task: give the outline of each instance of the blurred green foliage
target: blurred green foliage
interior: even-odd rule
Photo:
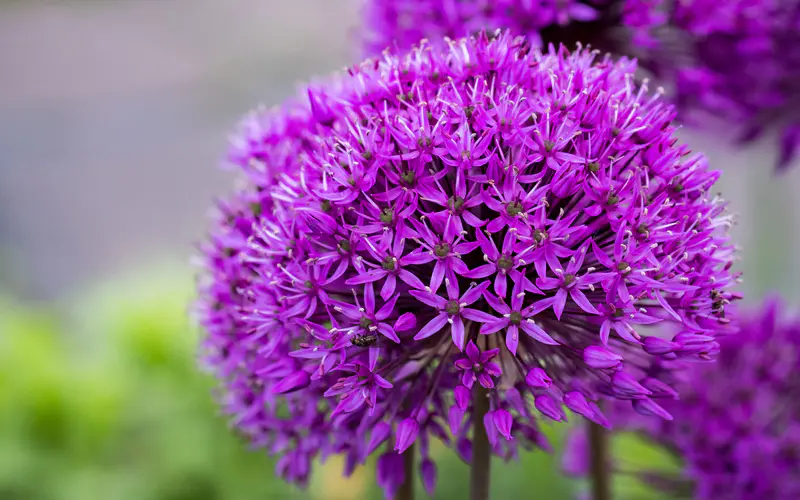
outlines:
[[[198,333],[191,325],[187,311],[194,290],[186,272],[181,267],[156,270],[108,284],[70,302],[66,315],[24,306],[4,297],[0,303],[0,500],[83,500],[101,498],[116,500],[232,500],[302,498],[335,499],[382,498],[380,490],[375,485],[373,463],[346,480],[340,477],[341,463],[337,458],[316,469],[311,487],[305,492],[287,485],[273,476],[274,462],[260,452],[253,452],[231,432],[212,399],[213,380],[197,371],[195,358]],[[573,483],[559,475],[557,458],[540,452],[524,454],[518,463],[493,462],[493,498],[517,495],[550,500],[571,498]],[[432,450],[439,464],[439,484],[436,499],[458,499],[467,497],[468,467],[442,446]],[[556,446],[564,429],[559,427],[549,430]],[[418,484],[420,499],[426,497]]]

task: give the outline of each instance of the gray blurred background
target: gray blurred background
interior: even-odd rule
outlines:
[[[239,116],[258,103],[275,104],[294,92],[296,84],[318,73],[334,71],[350,61],[348,45],[357,12],[356,0],[180,0],[36,1],[0,2],[0,285],[28,299],[53,299],[86,282],[147,261],[175,256],[185,263],[193,241],[201,237],[212,195],[228,192],[232,178],[217,168],[226,146],[226,138]]]
[[[294,91],[296,84],[314,75],[335,70],[352,61],[351,43],[357,22],[358,0],[158,0],[34,1],[0,2],[0,286],[28,300],[51,300],[65,295],[80,286],[150,260],[172,258],[186,264],[194,241],[201,237],[212,196],[228,191],[232,179],[217,168],[229,132],[240,115],[258,103],[275,104]],[[771,167],[775,156],[766,141],[744,151],[727,150],[722,143],[687,131],[684,135],[695,147],[707,149],[715,165],[727,172],[720,189],[740,216],[736,232],[744,249],[744,266],[752,299],[773,288],[795,298],[800,267],[794,259],[800,244],[799,202],[794,193],[800,182],[797,171],[774,180]]]

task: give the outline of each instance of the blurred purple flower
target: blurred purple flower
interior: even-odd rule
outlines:
[[[566,419],[565,407],[604,426],[608,424],[595,402],[604,397],[631,400],[647,414],[659,412],[654,398],[675,397],[675,392],[650,369],[659,358],[709,360],[717,353],[716,335],[729,330],[725,306],[736,297],[725,203],[708,192],[719,175],[674,138],[674,110],[634,83],[635,64],[629,60],[596,59],[597,53],[533,50],[526,40],[501,33],[470,38],[369,61],[302,95],[304,99],[275,111],[235,141],[236,163],[246,176],[247,196],[237,195],[236,204],[261,208],[219,218],[204,252],[207,271],[200,285],[200,318],[206,331],[205,360],[222,383],[223,404],[236,426],[255,444],[281,456],[279,473],[293,482],[306,483],[312,459],[344,453],[346,474],[388,441],[394,450],[381,456],[377,474],[388,495],[403,482],[394,467],[399,453],[419,453],[425,487],[432,489],[436,474],[428,455],[432,437],[453,446],[466,461],[471,458],[472,387],[488,391],[490,409],[483,419],[495,455],[512,459],[520,446],[550,448],[537,426],[540,415],[559,422]],[[681,332],[655,354],[648,353],[644,327],[654,323],[672,324]]]
[[[657,418],[643,419],[627,407],[613,406],[608,412],[611,421],[618,430],[638,432],[675,454],[684,464],[682,476],[647,470],[625,469],[626,474],[635,473],[645,482],[662,491],[674,493],[672,497],[703,500],[750,500],[771,499],[786,500],[800,498],[800,388],[797,377],[800,366],[800,319],[789,319],[779,301],[771,299],[755,314],[743,316],[739,333],[721,339],[718,362],[710,364],[687,364],[684,369],[670,371],[681,400],[665,398],[663,406],[675,419],[670,421]],[[563,465],[569,473],[580,476],[588,473],[585,465],[588,459],[585,430],[576,428],[568,439]],[[643,385],[653,387],[647,380]]]
[[[424,38],[432,41],[469,35],[480,30],[509,29],[514,33],[526,36],[532,45],[563,44],[571,48],[578,42],[612,53],[637,58],[642,66],[675,92],[675,99],[686,120],[712,125],[711,117],[724,117],[724,129],[733,121],[742,125],[740,132],[743,140],[753,139],[769,128],[781,131],[777,166],[786,168],[800,150],[800,51],[800,0],[733,0],[722,3],[709,0],[568,0],[556,2],[542,0],[367,0],[364,10],[363,46],[368,54],[378,54],[387,47],[407,48]]]

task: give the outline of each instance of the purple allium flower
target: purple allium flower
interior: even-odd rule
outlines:
[[[796,376],[800,365],[800,321],[796,318],[789,319],[781,303],[772,298],[756,313],[741,318],[739,333],[720,340],[720,352],[717,363],[687,365],[684,371],[673,371],[674,387],[680,394],[680,400],[665,401],[662,406],[674,416],[674,420],[643,419],[625,407],[612,407],[609,416],[616,429],[639,432],[677,455],[684,463],[683,476],[676,477],[652,471],[639,471],[640,478],[663,491],[673,491],[677,498],[693,498],[703,500],[756,500],[767,499],[786,500],[800,498],[800,385]],[[588,452],[584,429],[578,429],[570,437],[564,459],[564,469],[579,476],[588,473],[584,466]],[[620,463],[624,467],[624,457],[620,457]],[[625,472],[632,472],[629,464]]]
[[[352,67],[336,81],[309,89],[304,100],[261,118],[240,144],[238,158],[262,210],[244,213],[236,228],[235,250],[220,241],[235,219],[221,217],[206,250],[207,280],[201,287],[201,315],[206,331],[207,362],[222,381],[225,406],[235,425],[254,443],[282,456],[278,471],[288,479],[304,483],[313,457],[345,453],[348,473],[386,442],[390,449],[380,458],[379,479],[389,495],[406,477],[395,471],[398,453],[420,453],[421,478],[431,490],[436,476],[428,453],[430,438],[439,438],[470,460],[473,421],[481,417],[495,455],[514,457],[518,446],[548,448],[537,419],[566,420],[565,407],[604,426],[608,423],[595,402],[602,397],[630,400],[646,414],[660,412],[654,398],[674,394],[668,386],[647,385],[661,376],[650,368],[659,358],[705,360],[715,356],[717,335],[729,329],[724,305],[736,297],[724,202],[708,193],[719,175],[674,137],[674,110],[635,82],[633,61],[601,59],[593,51],[533,50],[525,40],[501,33],[419,48]],[[681,332],[654,353],[647,350],[647,324],[671,323]],[[475,416],[471,389],[488,393],[489,413]]]
[[[629,16],[622,8],[633,1],[627,0],[564,0],[556,2],[549,0],[366,0],[364,6],[365,29],[363,35],[363,44],[367,53],[376,54],[388,47],[409,48],[424,38],[436,40],[446,37],[457,38],[485,30],[508,29],[513,33],[525,36],[535,46],[545,46],[549,43],[563,43],[572,46],[575,42],[592,43],[598,41],[597,36],[608,37],[613,29],[622,25],[622,18]],[[637,24],[643,21],[637,18]]]
[[[461,37],[482,30],[507,29],[524,36],[535,46],[545,46],[550,43],[572,47],[578,42],[615,54],[637,57],[642,67],[659,77],[659,82],[674,90],[679,109],[694,121],[708,122],[707,116],[724,117],[726,126],[733,121],[742,124],[742,140],[754,139],[769,127],[782,130],[778,163],[781,168],[787,166],[800,149],[800,51],[800,0],[731,0],[723,4],[708,0],[566,0],[558,2],[535,0],[367,0],[364,9],[364,48],[368,54],[378,54],[387,47],[407,48],[424,38],[432,40]]]

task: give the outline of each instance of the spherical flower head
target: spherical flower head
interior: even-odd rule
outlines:
[[[403,482],[390,465],[416,443],[427,486],[432,489],[435,467],[427,454],[431,438],[449,443],[469,461],[473,420],[485,426],[494,454],[514,458],[518,446],[548,448],[537,419],[566,420],[565,407],[605,426],[607,422],[595,403],[602,397],[632,401],[644,414],[665,413],[654,399],[672,394],[652,367],[660,358],[705,361],[716,355],[716,335],[729,330],[726,306],[734,297],[733,250],[725,234],[730,223],[722,201],[708,192],[719,175],[674,138],[674,110],[635,82],[633,61],[601,59],[593,51],[533,50],[525,39],[501,33],[449,42],[446,47],[422,45],[406,53],[390,54],[349,69],[334,85],[318,85],[305,92],[307,125],[293,140],[289,166],[259,194],[269,198],[269,207],[255,220],[242,257],[252,276],[239,294],[245,301],[237,310],[245,326],[222,337],[232,342],[226,357],[234,375],[220,374],[224,388],[239,407],[229,406],[237,426],[247,421],[248,436],[273,444],[275,434],[302,450],[347,454],[354,465],[388,441],[392,449],[381,457],[380,481],[389,492]],[[680,332],[672,339],[646,336],[646,329],[658,323],[672,324]],[[474,398],[489,398],[488,414],[475,415]],[[295,427],[278,416],[286,403]]]
[[[796,376],[800,361],[800,320],[789,317],[779,300],[769,299],[760,310],[741,319],[739,333],[720,340],[720,353],[715,364],[688,364],[683,370],[671,372],[681,399],[665,402],[663,407],[675,417],[672,421],[635,418],[630,409],[615,407],[608,414],[617,429],[639,432],[676,454],[684,463],[683,476],[678,478],[651,472],[641,472],[641,478],[661,490],[674,492],[677,498],[737,500],[788,499],[800,498],[800,408],[797,403],[800,389]],[[571,436],[565,463],[566,469],[582,475],[587,472],[580,467],[588,453],[583,435],[579,432]],[[624,457],[619,457],[620,464],[625,464]]]

